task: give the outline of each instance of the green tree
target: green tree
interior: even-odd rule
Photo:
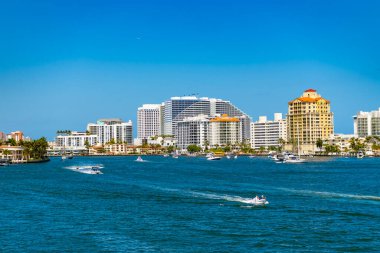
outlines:
[[[188,152],[191,153],[196,153],[201,151],[202,150],[201,147],[198,146],[194,144],[193,145],[189,145],[187,148]]]
[[[17,144],[16,140],[12,138],[8,140],[7,139],[6,143],[11,146],[16,146]]]
[[[316,146],[319,150],[320,152],[323,146],[323,140],[319,138],[316,142]]]

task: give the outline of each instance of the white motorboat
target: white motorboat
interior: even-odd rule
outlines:
[[[66,160],[67,158],[67,156],[66,155],[62,155],[61,158],[62,160]]]
[[[363,152],[358,152],[357,155],[358,160],[359,159],[363,159],[365,155],[364,154]]]
[[[138,156],[138,159],[137,157],[136,162],[144,162],[144,160],[140,157],[142,156]]]
[[[234,159],[237,159],[239,157],[236,155],[235,154]]]
[[[269,204],[269,203],[265,197],[264,198],[260,198],[256,196],[256,197],[247,201],[246,202],[246,203],[256,205],[264,206]]]
[[[207,160],[212,161],[217,160],[221,160],[221,157],[220,157],[210,156],[212,157],[208,157]]]
[[[282,162],[287,163],[302,163],[306,162],[306,160],[299,157],[300,156],[288,155],[286,159]]]
[[[163,157],[169,157],[169,154],[164,154]]]
[[[249,158],[252,158],[250,159],[257,157],[253,155],[250,155]]]
[[[231,159],[231,158],[228,154],[226,157],[227,159]]]
[[[90,168],[92,169],[85,169],[80,171],[81,173],[88,174],[103,174],[100,170],[95,168]]]

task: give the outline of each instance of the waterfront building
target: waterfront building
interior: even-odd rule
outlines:
[[[287,128],[288,141],[291,146],[298,145],[298,140],[300,143],[300,151],[305,154],[314,152],[316,148],[316,143],[318,139],[325,140],[329,138],[334,132],[333,114],[331,111],[330,101],[322,97],[313,89],[309,89],[304,92],[302,96],[293,100],[288,103]]]
[[[238,117],[230,117],[226,114],[221,115],[210,119],[209,132],[209,143],[211,147],[238,145],[243,142],[242,133],[242,127],[243,129],[242,123]]]
[[[8,139],[13,139],[17,142],[18,142],[24,139],[24,136],[22,131],[14,131],[16,132],[11,132],[11,133],[7,135],[7,139],[10,140]]]
[[[332,134],[328,139],[324,141],[324,144],[333,145],[338,147],[340,151],[346,154],[351,150],[351,140],[356,137],[355,136],[354,134]],[[361,142],[364,142],[364,139],[360,139]],[[319,150],[317,151],[321,151],[323,150]]]
[[[267,116],[260,116],[258,121],[251,123],[251,148],[258,149],[262,147],[266,148],[273,147],[278,147],[281,145],[280,140],[287,141],[287,121],[283,118],[281,113],[274,113],[274,121],[268,121]]]
[[[87,149],[86,145],[91,146],[96,145],[98,142],[98,136],[93,134],[89,134],[88,132],[79,132],[74,131],[66,133],[62,133],[56,136],[55,141],[55,147],[62,150],[64,149],[72,151],[75,150],[85,150]]]
[[[370,136],[380,136],[380,107],[378,111],[366,112],[361,111],[356,115],[353,117],[354,121],[354,133],[356,137],[359,137],[364,138]]]
[[[188,117],[177,123],[177,130],[176,134],[178,143],[177,144],[178,147],[183,150],[187,148],[190,145],[196,145],[204,149],[205,149],[209,142],[209,132],[210,120],[208,116],[203,114],[193,117]]]
[[[177,123],[189,117],[195,117],[199,115],[206,115],[209,117],[215,117],[218,115],[228,114],[231,117],[240,117],[240,123],[241,121],[243,126],[242,131],[242,138],[246,140],[250,139],[250,124],[251,120],[249,116],[242,111],[231,103],[230,101],[226,101],[221,99],[210,98],[204,97],[200,98],[193,96],[188,96],[184,97],[173,97],[169,100],[164,103],[164,133],[167,135],[175,135],[176,133]]]
[[[97,135],[97,142],[101,144],[111,143],[110,142],[131,144],[133,143],[132,128],[132,121],[124,122],[120,119],[101,119],[94,123],[88,123],[87,129],[91,135]]]
[[[27,162],[25,161],[27,160],[23,153],[24,149],[23,147],[19,146],[13,146],[7,145],[9,146],[4,145],[2,146],[0,146],[0,159],[3,160],[9,160],[15,163]]]
[[[157,136],[162,135],[162,131],[163,127],[162,128],[163,108],[164,108],[163,104],[144,104],[143,106],[138,108],[137,115],[137,135],[139,139],[147,139],[153,136]]]

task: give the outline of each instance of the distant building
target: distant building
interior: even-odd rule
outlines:
[[[13,139],[17,142],[18,142],[24,139],[24,137],[23,132],[19,131],[14,131],[16,132],[11,132],[11,133],[7,135],[7,139],[10,140],[8,139]]]
[[[7,139],[7,135],[5,133],[1,132],[0,133],[0,141],[6,141]]]
[[[158,136],[163,134],[162,120],[163,116],[163,110],[164,106],[161,104],[144,104],[143,106],[138,108],[137,115],[137,135],[139,139],[147,139],[153,136]]]
[[[96,145],[98,142],[98,136],[93,134],[89,134],[85,132],[78,132],[74,131],[67,134],[60,134],[56,136],[55,143],[56,147],[63,147],[68,149],[72,148],[79,149],[86,149],[86,142],[90,146]]]
[[[210,119],[209,136],[210,134],[209,140],[210,146],[215,147],[220,146],[224,146],[237,145],[243,142],[242,134],[242,127],[243,129],[242,123],[238,117],[230,117],[226,114]]]
[[[300,143],[300,150],[304,153],[314,153],[316,146],[317,139],[327,140],[334,132],[333,114],[331,111],[330,101],[325,99],[318,94],[316,90],[309,89],[304,92],[302,96],[293,100],[288,103],[287,126],[288,142],[294,145],[298,145],[298,140]]]
[[[257,149],[262,147],[266,148],[273,147],[278,147],[282,144],[278,141],[281,139],[285,141],[287,140],[287,123],[286,119],[283,119],[281,113],[274,113],[274,121],[268,121],[267,117],[263,116],[259,117],[259,121],[251,123],[251,148]]]
[[[242,139],[250,139],[250,117],[235,106],[231,102],[220,99],[210,98],[204,97],[200,98],[193,96],[186,96],[184,97],[173,97],[169,100],[164,103],[164,133],[167,135],[176,135],[177,127],[177,123],[182,121],[186,118],[191,117],[195,117],[199,115],[206,115],[210,117],[216,117],[217,115],[221,115],[226,114],[232,117],[239,117],[241,122],[243,126],[242,131]]]
[[[354,119],[354,132],[355,136],[363,138],[370,136],[380,136],[380,107],[378,111],[366,112],[362,112],[361,110],[358,114],[353,117]]]
[[[325,143],[329,145],[334,145],[338,147],[341,152],[343,152],[348,153],[351,149],[351,139],[356,137],[352,134],[332,134],[328,140],[325,140]],[[364,141],[363,139],[362,141]],[[320,151],[322,151],[321,149]]]
[[[209,131],[210,121],[208,115],[200,115],[193,117],[188,117],[177,123],[177,142],[178,140],[177,146],[181,149],[186,149],[190,145],[196,145],[204,149],[205,149],[209,142]]]
[[[124,122],[120,119],[101,119],[94,123],[88,123],[87,129],[91,135],[96,135],[98,143],[103,144],[109,143],[113,141],[116,143],[120,143],[133,144],[132,127],[132,121]]]

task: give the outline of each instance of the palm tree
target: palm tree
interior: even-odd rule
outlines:
[[[2,152],[6,159],[7,158],[9,158],[7,157],[13,153],[10,151],[11,150],[6,149],[4,149],[3,152]]]
[[[320,152],[323,146],[323,142],[322,139],[318,139],[316,142],[316,145],[319,150]]]

